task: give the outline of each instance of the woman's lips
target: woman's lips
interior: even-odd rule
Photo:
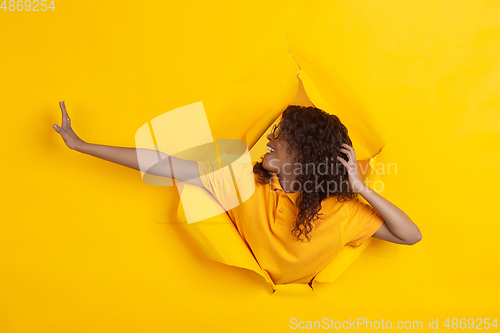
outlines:
[[[262,156],[266,157],[275,153],[276,152],[269,152],[265,154]]]

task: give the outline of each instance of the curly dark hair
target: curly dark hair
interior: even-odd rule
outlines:
[[[341,122],[338,117],[312,106],[288,105],[282,114],[280,125],[280,134],[288,144],[288,154],[297,151],[296,163],[304,166],[314,163],[313,172],[306,167],[295,177],[303,190],[297,200],[299,211],[292,233],[298,240],[303,241],[300,237],[303,233],[309,243],[310,233],[313,228],[312,224],[319,218],[319,212],[322,208],[321,203],[325,198],[333,196],[340,202],[348,201],[357,196],[357,192],[353,192],[348,180],[348,173],[346,167],[336,158],[339,156],[348,162],[348,156],[340,151],[344,142],[352,146],[347,129]],[[258,184],[264,185],[269,183],[272,176],[271,172],[264,169],[262,160],[254,165],[253,172],[258,175]],[[314,184],[331,183],[335,191],[327,190],[319,186],[313,186],[313,190],[308,190],[304,185],[308,182]],[[327,160],[325,172],[315,172],[321,163],[325,164]]]

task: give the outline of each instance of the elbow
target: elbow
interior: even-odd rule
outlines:
[[[407,242],[407,245],[414,245],[422,240],[422,235],[419,231],[411,240]]]

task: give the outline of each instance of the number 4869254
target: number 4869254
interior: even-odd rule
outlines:
[[[6,11],[45,11],[49,9],[55,10],[54,4],[54,0],[47,6],[47,0],[17,0],[19,1],[12,0],[8,1],[8,5],[6,0],[4,0],[0,8]],[[37,8],[40,7],[40,9]]]

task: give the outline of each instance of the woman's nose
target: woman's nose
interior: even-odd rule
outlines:
[[[274,134],[270,133],[267,135],[267,139],[271,141],[273,141],[273,135]]]

